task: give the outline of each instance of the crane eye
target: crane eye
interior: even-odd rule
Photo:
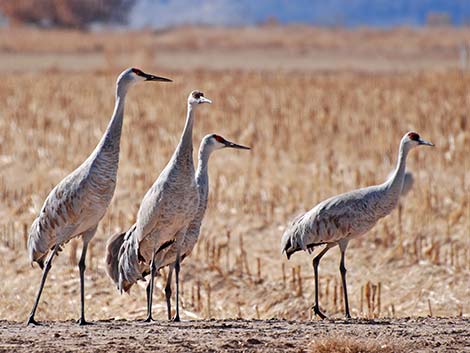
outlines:
[[[420,137],[417,133],[413,132],[410,132],[408,135],[408,137],[412,140],[417,141],[421,138]]]

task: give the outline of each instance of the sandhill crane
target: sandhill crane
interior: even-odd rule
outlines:
[[[84,312],[84,283],[85,261],[88,244],[94,235],[98,225],[105,213],[114,193],[119,159],[120,140],[123,120],[124,104],[127,91],[135,83],[141,81],[157,81],[172,82],[169,79],[147,74],[138,69],[130,68],[121,73],[117,80],[116,87],[116,98],[114,111],[104,135],[91,155],[76,169],[59,183],[49,194],[38,216],[32,224],[29,235],[28,246],[29,257],[32,262],[37,262],[44,271],[34,305],[28,319],[27,324],[37,324],[34,317],[53,257],[65,243],[73,238],[81,236],[83,241],[83,248],[79,263],[81,303],[81,314],[79,322],[82,325],[86,324]]]
[[[161,262],[162,250],[174,243],[178,251],[175,263],[176,281],[176,300],[178,305],[179,288],[180,250],[183,239],[190,222],[196,216],[199,199],[199,195],[197,190],[193,160],[193,152],[192,135],[195,111],[199,105],[212,102],[201,92],[195,90],[189,94],[186,123],[178,145],[172,157],[156,181],[143,198],[138,214],[134,230],[127,233],[119,252],[119,276],[118,287],[120,291],[128,291],[136,281],[143,278],[142,274],[148,272],[150,267],[151,278],[147,289],[147,308],[148,314],[145,322],[153,321],[151,314],[153,286],[157,263]]]
[[[219,135],[214,134],[210,134],[205,136],[201,142],[199,150],[198,166],[195,179],[199,195],[199,203],[196,216],[191,222],[184,237],[180,250],[181,258],[181,262],[190,255],[198,239],[202,222],[207,206],[209,190],[208,164],[209,158],[212,152],[219,149],[228,148],[243,149],[247,150],[251,148],[228,141]],[[119,280],[118,265],[118,258],[119,250],[124,240],[125,232],[115,234],[110,238],[107,244],[107,270],[108,274],[117,285]],[[165,289],[166,301],[167,301],[168,319],[171,320],[171,281],[177,254],[177,248],[173,243],[165,253],[160,263],[156,264],[157,271],[166,266],[170,266]],[[175,320],[179,321],[179,312],[176,311]],[[135,225],[128,231],[132,233],[135,229]],[[144,271],[143,276],[148,275]]]
[[[320,260],[330,248],[339,245],[341,253],[340,269],[344,298],[346,318],[351,318],[349,308],[346,284],[346,270],[344,262],[346,248],[350,240],[363,234],[370,230],[379,219],[389,214],[397,205],[402,188],[405,170],[406,158],[411,149],[420,145],[434,146],[433,144],[424,140],[416,132],[408,132],[401,140],[397,165],[391,177],[382,184],[356,190],[332,197],[320,203],[306,213],[295,218],[287,227],[282,237],[281,244],[281,250],[286,253],[288,260],[293,253],[302,250],[312,253],[315,246],[327,245],[313,260],[313,264],[315,283],[315,303],[312,310],[322,319],[326,317],[320,310],[318,296],[318,267]]]

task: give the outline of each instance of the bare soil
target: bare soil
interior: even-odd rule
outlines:
[[[187,351],[198,352],[241,351],[245,352],[266,351],[300,352],[313,351],[317,339],[337,339],[341,337],[350,339],[337,342],[351,342],[350,337],[365,342],[378,339],[384,349],[386,345],[393,347],[393,351],[433,352],[470,352],[470,320],[466,318],[404,318],[402,319],[385,319],[369,320],[365,319],[310,321],[260,320],[209,320],[187,321],[179,323],[160,321],[150,323],[122,320],[107,320],[97,321],[93,325],[82,327],[72,321],[46,322],[41,326],[27,326],[23,323],[8,321],[0,321],[0,352],[14,351],[19,352],[74,352],[122,352],[126,351],[141,352],[161,350],[168,352],[180,352]],[[338,351],[344,351],[345,347],[338,347]]]

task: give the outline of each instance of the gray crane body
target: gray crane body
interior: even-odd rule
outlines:
[[[210,155],[216,150],[224,148],[249,149],[248,147],[236,144],[226,140],[219,135],[211,134],[205,136],[201,142],[198,155],[198,166],[195,179],[197,188],[199,195],[199,202],[196,214],[189,225],[180,248],[181,254],[181,260],[190,255],[198,239],[203,219],[207,208],[209,192],[209,187],[208,164]],[[175,245],[171,245],[160,263],[156,264],[158,269],[175,263],[177,254],[177,250]]]
[[[409,150],[401,146],[400,148],[398,165],[391,177],[383,184],[359,189],[332,197],[321,202],[308,212],[296,218],[285,230],[281,243],[281,250],[286,252],[288,258],[295,252],[300,250],[311,251],[316,246],[328,243],[335,243],[341,240],[348,240],[366,233],[382,218],[389,214],[396,207],[402,188],[406,156]]]
[[[95,234],[98,224],[103,217],[112,198],[115,190],[119,159],[120,141],[123,121],[125,96],[130,86],[139,81],[171,81],[164,78],[146,74],[137,69],[127,69],[118,77],[116,85],[116,98],[114,111],[112,117],[102,138],[90,156],[76,169],[59,183],[49,194],[38,216],[33,222],[30,230],[28,242],[28,253],[31,262],[36,261],[42,268],[46,257],[46,268],[44,272],[36,302],[30,315],[28,323],[35,323],[34,316],[42,289],[53,257],[62,245],[75,237],[82,236],[83,244],[82,256],[79,264],[81,281],[82,307],[81,323],[85,323],[83,309],[83,273],[85,269],[85,260],[88,243]],[[49,250],[53,251],[48,256]]]
[[[158,261],[163,255],[167,246],[174,242],[179,250],[190,222],[196,216],[199,199],[199,195],[196,185],[193,158],[192,134],[195,110],[199,102],[194,96],[197,92],[192,92],[188,99],[188,111],[185,126],[178,145],[169,162],[156,181],[143,198],[137,217],[134,231],[127,233],[119,250],[119,279],[118,286],[119,290],[128,291],[137,280],[143,279],[142,273],[148,272],[152,261]],[[202,94],[203,103],[211,101],[205,99]],[[158,250],[159,252],[158,259],[154,259]]]
[[[176,266],[188,256],[189,256],[197,242],[200,232],[202,221],[207,208],[209,188],[208,163],[211,153],[215,150],[227,147],[241,149],[250,149],[244,146],[233,143],[216,134],[212,134],[204,137],[200,144],[198,167],[196,175],[196,183],[199,194],[199,204],[197,208],[197,212],[187,229],[186,233],[180,246],[176,244],[171,244],[160,261],[157,263],[156,268],[159,269],[169,265],[169,270],[165,288],[165,292],[167,307],[168,319],[171,320],[171,285],[172,273]],[[179,319],[178,305],[175,313],[178,321]],[[181,261],[179,258],[181,255]]]
[[[331,247],[339,245],[341,252],[341,261],[340,268],[342,277],[345,302],[346,317],[350,317],[347,295],[345,275],[344,257],[345,251],[350,240],[367,232],[382,218],[389,214],[398,204],[399,198],[402,192],[406,166],[406,157],[411,149],[420,145],[434,145],[423,140],[415,132],[409,132],[401,140],[396,168],[387,181],[380,185],[363,188],[332,197],[322,202],[306,213],[295,218],[286,228],[281,240],[281,251],[286,253],[288,259],[296,252],[302,250],[311,253],[315,247],[326,244],[325,248],[316,256],[313,262],[315,277],[315,304],[313,308],[316,314],[322,318],[326,317],[321,313],[318,304],[318,275],[317,270],[320,259]]]
[[[210,155],[213,151],[227,147],[239,149],[250,149],[247,147],[239,145],[226,140],[218,135],[212,134],[204,137],[201,143],[199,150],[198,166],[195,178],[195,183],[198,194],[198,205],[192,220],[187,228],[183,238],[179,244],[172,242],[162,253],[155,265],[157,271],[166,266],[170,266],[170,270],[168,274],[166,289],[166,293],[169,319],[171,318],[171,306],[170,302],[171,290],[171,281],[172,273],[179,254],[182,262],[188,256],[189,256],[197,242],[200,232],[202,222],[207,207],[209,188],[208,163]],[[123,244],[127,243],[129,238],[136,230],[137,225],[135,223],[127,233],[117,233],[110,238],[107,244],[106,271],[111,278],[119,287],[120,273],[120,250]],[[142,278],[151,272],[147,263],[141,261],[138,269]]]
[[[41,265],[49,250],[57,243],[62,244],[67,242],[73,238],[82,234],[88,230],[96,228],[99,222],[103,217],[112,198],[115,190],[120,148],[120,138],[122,129],[125,94],[127,90],[127,86],[120,86],[118,81],[118,90],[115,111],[104,135],[92,154],[76,169],[59,183],[49,194],[38,216],[33,223],[29,234],[28,247],[30,261],[37,261]]]

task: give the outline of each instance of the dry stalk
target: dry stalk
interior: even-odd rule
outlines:
[[[200,281],[197,281],[196,285],[197,301],[197,311],[200,312],[202,307],[201,296],[201,285]]]
[[[227,240],[227,244],[226,261],[226,270],[228,274],[230,271],[230,249],[231,247],[230,242],[231,234],[230,230],[227,230],[226,234]]]
[[[191,307],[194,308],[195,308],[195,287],[193,286],[191,286]]]
[[[381,309],[381,286],[382,288],[381,282],[378,282],[377,291],[377,317],[380,317]]]
[[[364,298],[364,286],[361,286],[360,295],[360,312],[363,317],[364,314],[364,308],[363,304]]]
[[[210,319],[212,317],[211,312],[211,287],[209,282],[206,282],[205,287],[206,287],[207,299],[207,308],[206,315],[207,319]]]
[[[237,317],[238,319],[242,319],[243,318],[242,313],[242,305],[240,300],[237,300]]]
[[[371,283],[368,281],[367,280],[365,287],[365,296],[367,304],[368,310],[368,317],[370,318],[372,317],[372,313],[371,294]]]
[[[337,287],[337,282],[336,277],[334,283],[333,300],[333,305],[336,312],[338,308],[338,302]]]
[[[297,296],[302,297],[303,295],[303,286],[302,282],[301,267],[299,266],[297,266],[297,279],[298,284],[297,291]]]
[[[330,277],[328,277],[326,278],[325,295],[325,305],[328,306],[329,304],[329,294],[330,296],[329,292],[330,282],[331,281]]]
[[[286,288],[286,280],[285,265],[283,262],[281,265],[282,271],[283,287]]]
[[[27,248],[28,238],[28,225],[25,223],[23,223],[23,248],[25,249]]]
[[[292,267],[292,290],[295,291],[297,286],[296,285],[296,271],[295,267]]]
[[[372,283],[371,289],[372,287],[372,294],[371,299],[372,307],[371,311],[372,313],[372,317],[375,317],[375,305],[377,290],[377,285],[373,284]]]

